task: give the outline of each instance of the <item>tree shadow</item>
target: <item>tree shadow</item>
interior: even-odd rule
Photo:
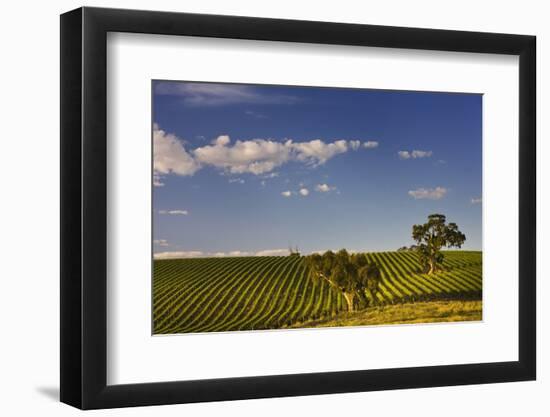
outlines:
[[[59,401],[60,393],[59,387],[55,386],[49,386],[47,387],[37,387],[36,390],[39,393],[53,401]]]

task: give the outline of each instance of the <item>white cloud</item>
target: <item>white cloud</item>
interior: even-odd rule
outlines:
[[[471,198],[471,204],[481,204],[482,202],[482,198],[480,197],[478,198]]]
[[[225,105],[250,103],[255,104],[293,104],[299,101],[297,97],[288,95],[274,94],[264,94],[259,89],[252,86],[233,84],[199,83],[179,82],[157,82],[155,86],[155,93],[161,95],[169,95],[182,97],[184,105],[199,107],[202,106],[221,106]]]
[[[175,135],[166,133],[155,124],[153,132],[154,166],[154,172],[153,181],[161,185],[161,181],[155,181],[155,175],[158,180],[160,174],[166,174],[173,173],[184,176],[192,175],[201,167],[198,163],[185,149],[181,140]]]
[[[285,256],[289,255],[288,249],[268,249],[254,252],[252,251],[242,251],[238,250],[226,252],[221,251],[217,252],[189,251],[171,251],[159,252],[154,254],[154,259],[166,259],[189,258],[225,257],[239,257],[262,256]]]
[[[155,259],[167,259],[188,258],[192,258],[203,257],[204,253],[200,251],[166,251],[168,252],[163,252],[155,253],[154,256]]]
[[[162,181],[162,176],[159,175],[155,173],[153,175],[153,185],[156,187],[161,187],[165,185]]]
[[[246,115],[259,119],[263,119],[267,118],[267,116],[263,114],[250,110],[246,110],[245,113]]]
[[[379,142],[377,141],[367,141],[363,143],[363,147],[367,148],[368,149],[377,148],[379,146]]]
[[[171,215],[187,215],[189,214],[187,210],[181,210],[177,209],[179,210],[159,210],[158,213],[161,214],[166,215],[164,214]]]
[[[309,190],[306,188],[302,188],[299,190],[299,194],[303,196],[308,196],[309,194]]]
[[[167,212],[169,213],[167,214],[174,215],[188,215],[188,211],[186,210],[171,210]]]
[[[164,247],[169,246],[169,244],[167,240],[165,239],[156,239],[152,242],[156,245]]]
[[[412,150],[414,151],[408,152],[410,151],[398,151],[398,157],[401,159],[417,159],[431,157],[433,153],[432,151]]]
[[[447,193],[447,189],[443,187],[439,187],[426,189],[427,188],[420,188],[413,190],[408,191],[408,194],[412,197],[416,199],[425,199],[438,200],[444,197]]]
[[[291,141],[286,142],[290,145],[295,152],[295,158],[299,161],[305,162],[312,165],[322,165],[334,156],[348,151],[347,140],[338,140],[332,143],[326,143],[318,139],[307,142],[295,143]]]
[[[219,137],[213,145],[206,146],[195,149],[194,153],[196,160],[200,163],[220,168],[234,174],[251,173],[257,175],[267,173],[286,162],[290,159],[291,148],[287,144],[270,140],[257,139],[245,141],[239,140],[229,147],[229,137],[224,137],[221,141]]]
[[[221,135],[216,138],[216,139],[212,141],[212,144],[215,145],[224,146],[229,144],[230,142],[230,137],[227,135]]]
[[[178,175],[187,176],[192,175],[204,166],[212,166],[231,174],[247,174],[262,175],[266,178],[271,178],[279,175],[274,170],[282,165],[291,161],[301,162],[307,165],[315,167],[323,164],[335,156],[346,152],[351,149],[358,149],[360,145],[359,141],[336,140],[330,144],[319,139],[303,142],[294,142],[290,139],[283,142],[267,139],[238,140],[233,143],[228,135],[222,135],[213,140],[211,144],[188,151],[184,148],[183,142],[175,135],[166,133],[155,124],[154,129],[154,174],[153,179],[155,187],[164,185],[161,175],[173,173]]]
[[[432,151],[425,151],[417,150],[413,150],[411,154],[412,158],[417,159],[415,158],[420,158],[431,157],[433,153]]]
[[[285,197],[290,197],[292,194],[292,192],[287,190],[288,191],[284,191],[280,194]]]
[[[272,249],[268,250],[264,250],[256,252],[255,256],[285,256],[289,255],[289,250],[287,249]]]
[[[207,253],[206,256],[217,257],[237,257],[250,256],[254,256],[254,252],[240,251],[232,251],[228,252],[223,252]]]
[[[318,139],[305,142],[294,142],[290,140],[279,142],[269,139],[255,139],[243,141],[237,140],[234,144],[230,144],[230,137],[224,136],[215,140],[212,145],[197,148],[192,152],[199,165],[209,165],[226,170],[230,173],[236,174],[249,173],[257,175],[266,174],[278,167],[290,161],[299,161],[313,166],[322,165],[336,155],[347,152],[349,149],[347,140],[340,140],[330,143],[326,143]]]
[[[245,182],[245,180],[241,178],[232,178],[227,181],[230,183],[235,183],[244,184]]]
[[[238,257],[261,256],[285,256],[289,254],[289,251],[285,249],[274,249],[272,250],[265,250],[256,252],[244,251],[217,252],[211,253],[207,253],[206,256],[215,257]]]
[[[327,185],[329,184],[324,183],[322,184],[317,184],[315,188],[316,191],[325,193],[328,192],[335,190],[336,190],[336,187],[332,186]]]

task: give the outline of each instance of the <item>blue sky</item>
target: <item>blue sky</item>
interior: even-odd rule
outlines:
[[[341,248],[357,251],[393,250],[412,243],[411,225],[424,222],[430,213],[443,213],[467,235],[464,249],[481,249],[482,135],[482,95],[354,89],[153,81],[153,146],[154,158],[153,217],[154,253],[157,258],[244,255],[285,254],[289,246],[298,246],[302,253]]]

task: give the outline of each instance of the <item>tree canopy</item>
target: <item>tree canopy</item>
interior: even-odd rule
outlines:
[[[413,225],[412,232],[413,239],[417,242],[416,249],[415,249],[419,256],[419,260],[425,272],[431,274],[442,269],[442,265],[444,257],[441,249],[445,247],[455,247],[460,248],[467,238],[458,228],[457,223],[446,223],[446,216],[441,214],[433,214],[428,216],[428,220],[425,224]]]
[[[348,311],[353,311],[358,308],[365,308],[368,304],[367,292],[371,295],[370,299],[375,300],[381,276],[378,266],[374,263],[369,263],[366,255],[361,253],[355,254],[349,254],[344,248],[336,253],[328,251],[323,254],[313,254],[305,257],[305,262],[308,267],[311,278],[323,280],[343,294],[348,304]]]

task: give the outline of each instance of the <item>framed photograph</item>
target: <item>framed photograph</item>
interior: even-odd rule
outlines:
[[[92,8],[81,8],[61,15],[61,401],[82,409],[88,409],[534,380],[536,375],[535,37],[531,36],[241,17]]]

